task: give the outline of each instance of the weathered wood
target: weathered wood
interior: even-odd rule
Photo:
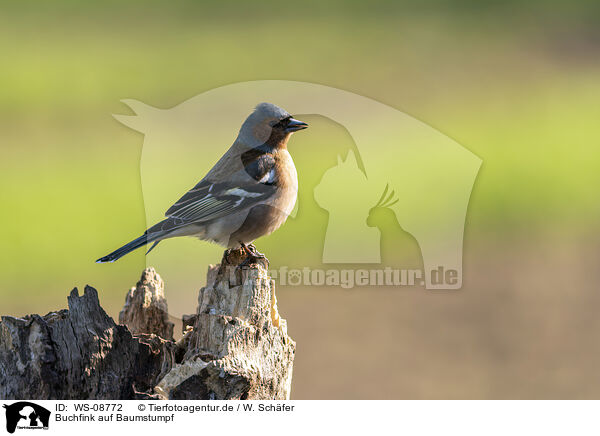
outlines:
[[[119,315],[119,323],[126,325],[134,335],[140,333],[155,334],[165,339],[172,340],[174,324],[169,321],[167,302],[164,293],[164,282],[155,270],[151,267],[145,269],[137,285],[130,290],[127,295],[125,304]]]
[[[210,266],[206,286],[200,290],[196,316],[187,318],[193,320],[193,329],[186,333],[187,349],[182,363],[176,365],[160,382],[154,391],[166,399],[190,399],[200,397],[207,399],[289,399],[290,394],[295,344],[287,334],[286,321],[280,318],[278,313],[274,282],[267,276],[267,260],[260,260],[249,268],[238,268],[241,259],[236,258],[237,253],[233,253],[234,259],[225,257],[220,266]]]
[[[44,316],[30,315],[20,318],[3,316],[0,325],[0,399],[134,399],[137,391],[150,391],[163,372],[169,371],[173,345],[154,335],[135,338],[125,326],[116,325],[100,306],[97,291],[87,285],[81,297],[75,288],[68,298],[69,309],[50,313]]]
[[[68,298],[69,309],[43,315],[28,315],[23,318],[4,316],[0,324],[0,399],[13,399],[276,399],[289,398],[295,345],[286,333],[286,323],[278,315],[273,281],[268,277],[266,260],[240,267],[245,258],[241,251],[225,256],[220,266],[209,268],[207,286],[200,290],[197,313],[184,317],[184,337],[176,343],[172,338],[173,324],[169,322],[163,282],[153,268],[146,269],[136,287],[131,289],[119,317],[123,325],[117,325],[100,306],[97,291],[87,285],[81,297],[75,288]]]

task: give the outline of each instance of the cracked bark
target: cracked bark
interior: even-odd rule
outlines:
[[[126,325],[133,334],[148,333],[154,334],[169,340],[173,340],[173,332],[174,324],[169,321],[168,312],[168,307],[164,292],[164,282],[152,267],[144,270],[140,279],[136,286],[130,290],[126,297],[125,305],[119,314],[119,323]]]
[[[260,260],[243,269],[237,267],[245,258],[241,252],[234,252],[219,265],[209,267],[206,287],[200,290],[196,314],[184,316],[184,337],[176,343],[172,338],[173,324],[169,322],[163,281],[153,268],[145,269],[136,287],[128,292],[125,305],[119,316],[122,325],[116,324],[100,306],[97,290],[87,285],[82,296],[75,288],[68,297],[68,309],[49,313],[45,316],[29,315],[22,318],[3,316],[0,325],[0,399],[289,399],[295,344],[287,334],[286,322],[278,314],[273,281],[268,277],[266,261]]]

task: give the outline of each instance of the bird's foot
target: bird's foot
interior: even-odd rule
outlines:
[[[224,251],[223,257],[227,263],[230,263],[230,257],[233,251],[232,247]]]
[[[246,258],[236,267],[242,269],[249,266],[249,265],[256,264],[258,260],[262,260],[266,262],[268,268],[269,262],[265,255],[259,252],[253,244],[249,244],[247,245],[241,242],[240,242],[242,250],[246,253]]]
[[[254,256],[258,258],[264,259],[268,261],[268,260],[264,254],[258,251],[254,244],[249,244],[248,243],[247,248],[252,254]]]

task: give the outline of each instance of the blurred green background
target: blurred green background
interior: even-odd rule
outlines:
[[[600,396],[600,381],[595,370],[600,363],[600,323],[595,315],[598,308],[600,141],[600,4],[596,2],[485,2],[440,0],[432,2],[320,2],[247,4],[240,1],[203,3],[188,1],[0,2],[0,141],[1,147],[0,216],[0,314],[43,313],[66,306],[66,292],[87,283],[99,289],[103,306],[115,316],[146,263],[140,250],[111,265],[96,265],[92,261],[140,233],[146,227],[138,164],[144,137],[113,120],[111,113],[129,113],[119,100],[132,98],[167,109],[201,92],[234,82],[267,79],[297,80],[333,86],[375,99],[405,112],[445,133],[484,160],[472,196],[465,231],[464,287],[461,291],[429,292],[419,289],[278,289],[281,313],[298,345],[292,398],[587,398]],[[324,151],[307,135],[295,137],[294,158],[297,162],[306,220],[327,219],[312,197],[312,188],[350,142],[342,127],[314,118],[331,137],[332,149]],[[258,244],[271,258],[304,236],[290,224]],[[203,282],[206,265],[198,265],[198,283],[189,284],[191,302]],[[308,256],[321,248],[298,243],[298,257]]]

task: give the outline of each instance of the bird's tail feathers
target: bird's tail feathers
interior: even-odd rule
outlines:
[[[147,244],[157,239],[156,237],[152,237],[147,234],[144,234],[109,254],[97,260],[96,263],[114,262],[130,252]],[[152,248],[160,241],[156,241]]]
[[[147,250],[146,255],[148,255],[158,244],[161,240],[156,240],[158,241],[155,241],[151,247]]]

